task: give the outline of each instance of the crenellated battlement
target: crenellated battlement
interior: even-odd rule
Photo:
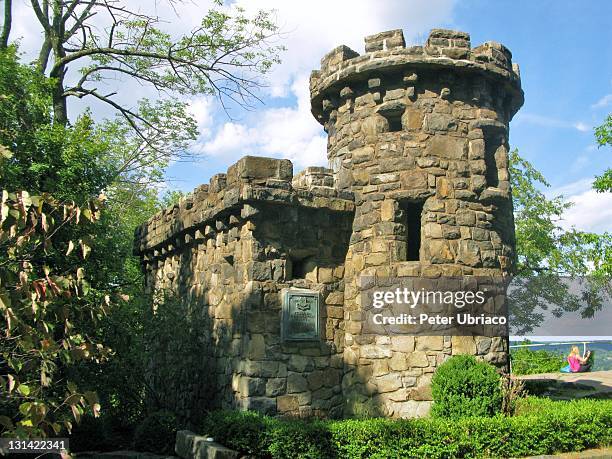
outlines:
[[[406,46],[402,30],[396,29],[365,37],[365,54],[361,55],[343,44],[325,55],[321,61],[321,69],[312,72],[310,80],[312,114],[323,124],[327,121],[330,112],[338,107],[353,89],[375,77],[385,75],[390,83],[395,85],[398,78],[403,80],[406,88],[414,88],[416,81],[411,79],[412,74],[421,70],[439,72],[449,71],[458,73],[465,79],[467,73],[493,80],[497,86],[506,88],[508,108],[511,117],[523,103],[523,95],[518,64],[512,64],[512,53],[502,44],[492,41],[488,41],[472,49],[469,33],[443,29],[433,29],[423,46]]]
[[[208,184],[198,186],[194,191],[174,205],[159,212],[135,231],[134,254],[143,256],[146,262],[163,258],[195,242],[202,242],[215,237],[226,229],[239,226],[250,216],[241,209],[246,205],[256,202],[329,209],[330,211],[349,212],[354,210],[353,197],[350,192],[338,191],[333,188],[332,170],[321,167],[311,167],[307,168],[294,177],[291,160],[249,156],[245,156],[229,167],[226,173],[219,173],[212,176]]]

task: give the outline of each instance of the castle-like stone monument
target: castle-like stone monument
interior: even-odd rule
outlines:
[[[503,276],[511,272],[514,258],[514,229],[508,171],[508,123],[524,101],[517,64],[512,64],[510,50],[492,41],[472,49],[468,33],[434,29],[424,46],[406,47],[401,29],[366,37],[363,56],[343,45],[326,54],[310,82],[312,113],[328,133],[329,168],[310,167],[294,176],[291,161],[246,156],[171,208],[160,213],[136,230],[135,252],[141,257],[150,292],[174,291],[185,306],[186,313],[200,317],[200,347],[181,376],[168,380],[156,376],[154,365],[150,378],[166,407],[192,419],[205,408],[252,409],[272,414],[339,416],[360,414],[405,417],[425,415],[431,404],[430,380],[437,366],[452,354],[470,353],[503,367],[507,360],[507,343],[502,337],[379,335],[364,331],[363,278],[413,277],[418,278]]]

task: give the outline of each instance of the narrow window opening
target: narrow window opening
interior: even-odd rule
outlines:
[[[299,259],[293,258],[292,257],[289,261],[290,270],[288,278],[292,280],[301,279],[305,279],[307,272],[307,263],[309,259],[308,257]]]
[[[495,155],[497,150],[502,144],[503,140],[503,136],[491,130],[484,130],[485,154],[485,165],[486,169],[485,176],[487,187],[498,187],[499,181],[498,170]]]
[[[423,209],[423,202],[407,202],[404,207],[404,215],[406,231],[407,254],[406,261],[420,261],[421,235],[421,220]]]
[[[401,119],[402,113],[400,112],[391,112],[393,113],[385,114],[385,116],[388,120],[389,128],[388,132],[397,132],[402,130],[402,124]]]

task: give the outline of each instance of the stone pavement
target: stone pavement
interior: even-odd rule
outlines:
[[[532,456],[525,459],[608,459],[612,458],[612,448],[605,448],[601,449],[593,449],[587,450],[580,452],[564,453],[562,454],[548,455]]]
[[[526,384],[532,386],[536,385],[541,388],[542,394],[557,399],[594,398],[612,398],[612,370],[581,373],[563,373],[559,372],[518,376],[518,378],[526,382]]]

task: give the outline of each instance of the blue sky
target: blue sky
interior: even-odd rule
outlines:
[[[326,165],[324,132],[309,113],[308,76],[311,70],[319,67],[319,60],[328,51],[343,43],[363,53],[363,36],[401,27],[409,44],[423,44],[431,28],[438,27],[458,29],[471,33],[472,47],[489,40],[501,42],[511,50],[514,61],[520,64],[525,103],[512,122],[510,142],[545,175],[551,184],[550,195],[562,192],[576,204],[566,215],[564,225],[597,231],[612,231],[612,193],[597,194],[590,189],[593,176],[612,166],[611,148],[596,148],[593,130],[612,110],[612,2],[607,0],[590,1],[496,0],[311,0],[307,2],[280,0],[234,0],[232,4],[242,6],[250,13],[260,9],[275,9],[287,51],[282,56],[282,63],[268,76],[268,87],[261,93],[264,103],[251,112],[233,111],[230,120],[212,97],[198,97],[188,101],[200,127],[200,136],[191,149],[199,156],[195,163],[174,163],[168,171],[167,187],[190,191],[246,154],[290,158],[296,171],[308,165]],[[151,11],[154,7],[161,17],[167,18],[168,31],[178,36],[196,26],[210,4],[207,0],[185,2],[174,10],[161,0],[130,0],[130,4]],[[13,36],[21,38],[21,50],[34,57],[41,38],[28,1],[15,1]],[[126,81],[121,88],[128,98],[155,97],[151,90]],[[94,113],[109,117],[108,107],[94,107]],[[70,108],[72,118],[85,107],[76,103]]]

